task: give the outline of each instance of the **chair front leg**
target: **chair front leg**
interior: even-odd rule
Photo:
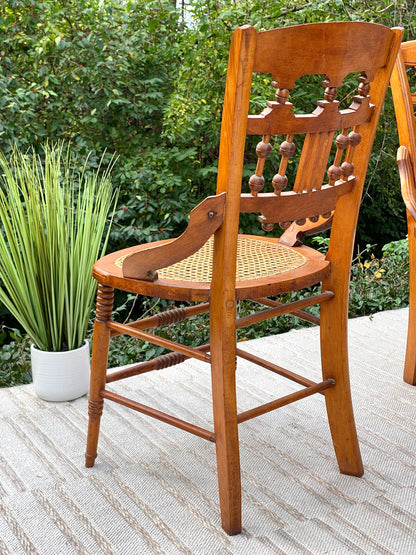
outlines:
[[[110,331],[107,326],[108,319],[110,320],[112,311],[114,292],[113,288],[99,284],[97,293],[96,314],[94,329],[91,370],[88,410],[89,418],[86,455],[86,467],[93,467],[96,458],[100,423],[104,401],[100,394],[105,387],[108,358]]]
[[[236,389],[236,355],[235,312],[229,325],[221,326],[223,319],[219,311],[211,310],[211,365],[214,425],[216,440],[216,450],[220,505],[221,511],[222,527],[230,535],[241,533],[241,486],[238,429],[237,416]]]

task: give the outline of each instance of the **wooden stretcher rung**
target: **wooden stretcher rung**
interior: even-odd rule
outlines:
[[[178,364],[189,358],[187,356],[173,352],[161,355],[160,355],[160,356],[148,361],[144,361],[133,365],[126,368],[114,371],[106,376],[106,382],[109,383],[155,370],[161,370]],[[205,352],[209,350],[210,346],[209,344],[196,347],[196,349]]]
[[[125,324],[126,328],[140,330],[163,327],[175,323],[179,322],[191,317],[205,313],[209,311],[209,303],[202,303],[197,305],[174,309],[165,311],[155,315],[132,322],[128,324]],[[111,330],[111,337],[119,336],[126,332]]]
[[[306,307],[327,301],[333,298],[334,294],[332,291],[325,291],[325,292],[292,302],[284,304],[258,312],[254,314],[243,317],[236,320],[236,328],[240,328],[257,323],[269,318],[279,316],[283,314],[291,313],[294,311],[302,309]]]
[[[320,319],[319,317],[301,310],[295,310],[291,312],[290,311],[290,315],[297,317],[301,319],[309,322],[316,325],[320,325]],[[260,298],[258,299],[251,299],[255,302],[260,303],[266,306],[275,307],[284,306],[284,303],[267,298]]]
[[[107,322],[107,327],[112,330],[140,339],[176,352],[184,355],[190,358],[195,358],[204,362],[210,362],[210,356],[207,354],[202,352],[195,348],[188,347],[165,338],[160,337],[150,333],[131,328],[127,325],[112,321]]]
[[[307,387],[302,390],[298,391],[275,400],[238,414],[237,419],[238,423],[240,423],[259,416],[276,409],[324,390],[335,385],[335,380],[331,378],[324,381]]]
[[[111,391],[103,390],[99,393],[102,398],[108,399],[127,407],[147,415],[193,434],[197,436],[212,442],[216,441],[214,432],[210,431],[178,418],[160,411],[151,407],[142,404]]]
[[[257,356],[237,348],[236,351],[236,355],[247,360],[266,369],[271,371],[295,382],[306,387],[308,387],[317,384],[311,380],[277,365]]]

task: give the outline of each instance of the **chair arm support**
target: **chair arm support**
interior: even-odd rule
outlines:
[[[302,242],[304,237],[325,231],[331,227],[333,216],[333,210],[328,218],[319,215],[319,219],[315,222],[309,221],[308,219],[304,225],[300,225],[294,222],[285,231],[280,238],[279,242],[288,246],[294,247],[302,245]]]
[[[226,192],[218,195],[207,197],[191,211],[188,226],[182,235],[172,241],[135,252],[124,259],[122,268],[123,276],[130,279],[138,279],[148,281],[155,281],[158,277],[156,270],[169,266],[186,258],[197,251],[221,225],[223,221]]]
[[[401,193],[407,209],[416,223],[416,194],[414,172],[412,165],[412,163],[408,149],[404,146],[399,146],[397,153],[397,162],[400,176],[401,186]]]

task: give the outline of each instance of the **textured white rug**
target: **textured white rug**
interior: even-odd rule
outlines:
[[[347,553],[408,555],[416,552],[416,389],[402,382],[408,310],[396,310],[350,321],[350,362],[355,411],[365,468],[363,479],[339,475],[331,443],[322,396],[312,397],[240,425],[243,493],[243,534],[228,538],[220,526],[213,444],[106,401],[96,467],[87,469],[83,467],[87,418],[87,401],[85,397],[69,403],[47,403],[35,398],[31,385],[0,390],[0,554],[177,554],[342,554]],[[213,425],[209,402],[210,378],[205,364],[189,361],[179,366],[126,381],[111,387],[205,427]],[[319,380],[319,345],[316,327],[241,344],[244,349],[275,358],[276,362],[299,371],[307,371],[310,378]],[[254,371],[248,362],[238,361],[239,409],[249,408],[259,401],[292,391],[296,386],[264,370]]]

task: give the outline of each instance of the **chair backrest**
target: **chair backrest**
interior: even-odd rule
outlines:
[[[331,243],[335,234],[336,250],[342,245],[345,258],[351,258],[360,201],[369,158],[389,79],[400,44],[403,31],[365,22],[334,22],[309,24],[260,32],[249,26],[240,27],[234,32],[230,53],[221,132],[217,193],[227,192],[224,223],[216,235],[216,264],[228,266],[223,271],[232,276],[240,212],[258,212],[265,231],[277,223],[286,230],[280,240],[290,245],[298,244],[303,235],[332,226]],[[298,80],[305,75],[322,76],[323,93],[314,110],[309,114],[298,113],[290,101]],[[260,115],[248,115],[253,73],[271,74],[276,94]],[[242,192],[246,141],[246,135],[260,135],[260,141],[257,146],[257,166],[254,175],[248,180],[247,193]],[[263,174],[263,168],[273,148],[274,135],[282,136],[277,148],[280,152],[280,161],[268,189]],[[341,110],[337,95],[342,99],[343,82],[350,76],[356,78],[356,92],[349,105]],[[295,150],[301,154],[292,179],[286,177],[288,164],[292,169]],[[329,247],[328,257],[333,261],[339,256]]]
[[[401,148],[398,153],[398,160],[400,171],[406,173],[406,178],[402,180],[402,195],[411,217],[416,221],[416,193],[414,179],[415,174],[416,146],[416,123],[414,111],[416,104],[416,93],[411,91],[407,71],[408,68],[412,68],[414,76],[416,73],[416,41],[410,41],[401,44],[400,50],[391,77],[391,86]]]

